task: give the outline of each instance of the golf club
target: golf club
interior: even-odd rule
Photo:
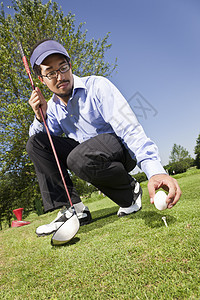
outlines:
[[[72,202],[66,183],[64,177],[59,161],[53,142],[51,135],[49,130],[41,107],[39,107],[40,113],[50,142],[59,171],[63,182],[64,187],[66,192],[73,212],[72,217],[71,217],[56,231],[52,237],[51,242],[52,245],[60,245],[65,243],[72,239],[78,231],[80,226],[80,224],[74,208]],[[17,43],[25,68],[30,80],[33,90],[35,89],[29,66],[20,41],[17,42]]]

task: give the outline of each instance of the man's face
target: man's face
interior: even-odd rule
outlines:
[[[40,66],[41,70],[41,75],[43,76],[39,76],[40,81],[47,85],[48,88],[54,93],[63,101],[67,103],[72,94],[73,86],[73,77],[71,67],[70,65],[69,70],[64,73],[60,73],[62,72],[58,71],[56,77],[51,79],[50,79],[44,76],[51,74],[52,74],[52,71],[56,71],[60,69],[61,67],[61,71],[67,65],[68,67],[68,63],[66,59],[63,55],[59,54],[52,54],[45,59]]]

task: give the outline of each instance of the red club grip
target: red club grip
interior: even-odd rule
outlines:
[[[26,71],[28,75],[33,89],[35,89],[34,83],[32,78],[28,63],[26,57],[27,56],[23,56],[22,58]]]
[[[29,74],[30,72],[29,66],[25,55],[24,57],[23,55],[22,59],[27,73]]]

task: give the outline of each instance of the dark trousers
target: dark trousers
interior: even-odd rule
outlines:
[[[126,207],[130,206],[133,200],[133,179],[128,173],[136,166],[136,162],[131,158],[128,152],[119,139],[115,134],[101,134],[80,144],[72,139],[68,138],[52,136],[53,141],[70,194],[73,205],[81,201],[74,187],[67,170],[68,169],[74,172],[77,176],[86,181],[91,183],[117,204],[122,207]],[[27,145],[27,151],[34,165],[39,183],[40,189],[42,195],[44,210],[48,211],[64,206],[70,206],[56,163],[47,135],[44,133],[39,133],[29,138]]]

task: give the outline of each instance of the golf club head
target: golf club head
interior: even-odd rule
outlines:
[[[80,225],[80,223],[76,214],[74,213],[71,218],[68,219],[54,234],[51,239],[51,245],[55,246],[56,245],[62,245],[66,243],[72,239],[75,236],[79,229]]]

